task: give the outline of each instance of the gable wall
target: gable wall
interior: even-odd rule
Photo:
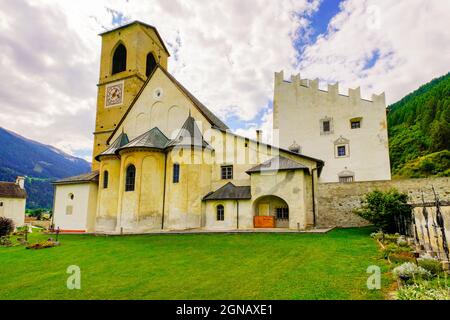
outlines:
[[[123,129],[131,140],[157,126],[168,138],[174,138],[188,117],[190,112],[192,116],[197,121],[201,131],[203,132],[211,127],[210,123],[207,120],[198,110],[194,104],[174,85],[160,69],[157,69],[138,99],[115,134],[110,141],[114,141],[119,136]],[[160,98],[156,97],[155,93],[157,89],[161,89],[162,94]]]

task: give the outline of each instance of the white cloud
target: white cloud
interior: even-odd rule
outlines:
[[[301,64],[302,77],[318,78],[331,82],[340,81],[344,88],[362,86],[363,95],[368,97],[373,93],[386,92],[388,103],[394,102],[433,78],[444,74],[450,70],[450,32],[448,26],[450,15],[450,2],[437,0],[424,1],[415,0],[392,1],[388,0],[348,0],[342,5],[343,10],[330,22],[328,34],[318,39],[316,43],[306,48]],[[364,70],[365,64],[377,50],[381,56],[372,68]]]
[[[0,63],[3,79],[0,89],[0,125],[33,139],[62,148],[65,152],[85,155],[92,147],[100,50],[99,32],[113,27],[113,13],[121,12],[127,20],[141,20],[157,27],[172,53],[168,69],[204,103],[224,119],[231,116],[251,122],[257,114],[265,114],[258,124],[249,124],[236,132],[254,137],[254,130],[260,126],[267,135],[271,130],[271,111],[266,108],[273,95],[273,72],[284,69],[287,74],[296,72],[298,51],[292,45],[300,27],[308,34],[308,16],[316,11],[320,1],[294,0],[277,1],[263,0],[212,0],[208,1],[154,0],[129,1],[121,0],[14,0],[0,0]],[[343,4],[343,11],[334,18],[327,34],[306,47],[299,68],[303,76],[331,81],[340,81],[345,86],[362,86],[364,94],[386,91],[389,101],[393,101],[434,77],[449,71],[450,42],[447,23],[450,2],[438,0],[369,1],[349,0]],[[381,56],[373,68],[365,71],[363,67],[377,49]],[[380,12],[381,29],[367,28],[375,22],[367,12],[367,8],[372,13]]]
[[[98,77],[100,46],[99,32],[113,27],[112,20],[114,12],[121,12],[127,20],[141,20],[156,26],[172,52],[172,58],[169,63],[169,70],[203,102],[224,119],[233,114],[245,120],[254,118],[272,96],[273,71],[290,65],[295,59],[296,52],[292,44],[296,30],[307,21],[293,13],[299,12],[306,16],[316,10],[320,0],[274,1],[257,0],[171,1],[162,0],[148,1],[130,1],[108,0],[97,1],[23,0],[14,1],[0,0],[0,49],[2,53],[0,63],[7,85],[0,89],[0,96],[3,101],[0,125],[39,141],[57,146],[70,153],[91,148],[95,114],[96,88]]]

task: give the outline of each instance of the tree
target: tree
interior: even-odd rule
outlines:
[[[397,222],[401,220],[407,221],[411,218],[412,208],[408,203],[408,195],[403,193],[398,192],[395,188],[385,192],[376,190],[365,195],[365,196],[362,200],[362,206],[355,211],[358,215],[367,220],[380,229],[387,233],[393,233],[398,232]]]

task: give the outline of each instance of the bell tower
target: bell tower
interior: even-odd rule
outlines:
[[[100,72],[98,87],[98,93],[92,164],[92,170],[98,169],[99,164],[94,158],[107,148],[107,140],[142,87],[148,77],[159,63],[166,70],[168,59],[170,55],[163,41],[155,27],[136,21],[100,34],[102,41]]]

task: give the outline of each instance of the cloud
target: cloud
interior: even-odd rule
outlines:
[[[254,136],[254,130],[261,127],[268,135],[271,130],[271,100],[273,96],[273,73],[282,69],[288,74],[300,71],[304,77],[317,78],[331,82],[340,81],[343,87],[361,86],[365,95],[386,91],[388,100],[392,102],[436,76],[442,75],[449,70],[450,42],[447,24],[450,2],[438,0],[421,1],[417,0],[390,1],[348,0],[341,4],[341,12],[332,19],[326,33],[314,38],[314,43],[309,36],[314,30],[313,17],[319,9],[321,0],[287,0],[283,1],[253,0],[168,1],[164,0],[95,0],[64,1],[56,0],[0,0],[0,66],[2,73],[0,125],[36,140],[62,148],[66,152],[86,157],[92,148],[100,52],[100,39],[97,34],[127,21],[141,20],[157,27],[172,53],[168,68],[190,91],[224,120],[239,119],[238,133]]]
[[[341,12],[332,19],[326,34],[319,37],[315,43],[306,47],[302,56],[299,69],[303,77],[316,78],[330,82],[340,81],[344,88],[361,86],[363,94],[368,98],[373,93],[386,92],[388,103],[394,102],[433,78],[447,73],[450,69],[450,33],[448,25],[450,2],[437,0],[424,1],[418,0],[391,1],[387,0],[347,0],[341,4]]]
[[[257,0],[245,1],[236,0],[220,1],[125,1],[113,0],[91,1],[22,0],[12,1],[0,0],[2,9],[0,15],[0,63],[7,86],[0,87],[0,95],[2,101],[1,125],[29,137],[61,148],[66,152],[84,155],[92,146],[100,50],[100,39],[96,34],[126,21],[141,20],[156,26],[169,46],[172,54],[168,69],[203,102],[224,119],[234,115],[244,120],[251,120],[266,106],[268,98],[272,97],[273,71],[291,64],[295,59],[296,51],[292,43],[297,30],[308,23],[303,17],[312,14],[317,8],[320,0],[274,1]]]

